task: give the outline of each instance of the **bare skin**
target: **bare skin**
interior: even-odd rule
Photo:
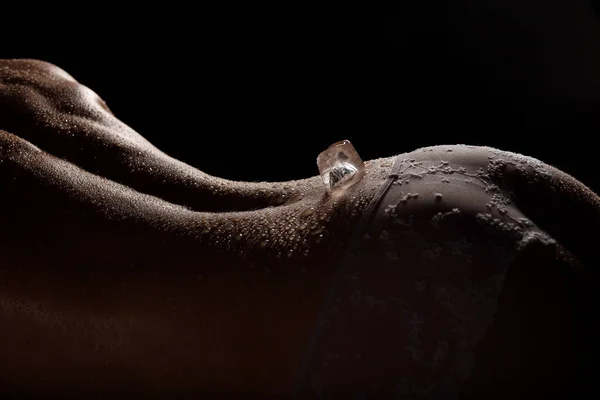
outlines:
[[[53,65],[34,60],[1,60],[0,65],[0,263],[0,321],[1,385],[18,393],[75,394],[128,392],[162,394],[182,393],[288,395],[302,364],[326,291],[367,204],[388,175],[395,157],[368,162],[366,176],[340,196],[327,196],[318,177],[293,182],[271,183],[234,182],[212,177],[162,153],[116,118],[96,94]],[[583,264],[596,260],[590,236],[576,239],[568,232],[599,226],[600,202],[597,195],[568,175],[542,164],[547,173],[538,176],[508,172],[489,176],[503,191],[517,193],[509,212],[534,220],[534,230],[551,232]],[[507,160],[510,155],[485,148],[441,146],[428,151],[417,150],[403,157],[437,165],[442,160],[471,173],[490,166],[490,155]],[[475,217],[484,203],[472,205],[464,199],[479,196],[482,190],[456,183],[452,192],[444,195],[444,211],[460,207],[465,215]],[[412,215],[438,213],[441,209],[429,206],[403,211]],[[411,179],[411,190],[427,193],[427,179]],[[576,218],[556,214],[556,205],[573,208]],[[497,365],[497,349],[486,354],[483,366]],[[471,392],[479,393],[482,385],[472,384]]]
[[[64,386],[61,380],[77,376],[82,388],[104,387],[112,381],[116,388],[138,386],[146,390],[199,388],[205,392],[252,391],[277,394],[289,390],[309,332],[312,328],[325,285],[336,264],[331,262],[340,256],[351,227],[359,215],[353,206],[353,216],[325,195],[319,178],[277,184],[233,182],[211,177],[160,152],[110,113],[100,98],[53,65],[35,61],[1,61],[1,139],[2,193],[2,264],[14,266],[4,271],[3,314],[16,328],[2,331],[3,339],[15,345],[0,349],[7,368],[1,376],[18,387],[30,381],[32,375],[40,376],[40,390]],[[32,347],[49,349],[43,355],[26,357]],[[366,179],[351,189],[355,195],[369,185]],[[33,325],[39,325],[33,338],[25,334]],[[340,198],[340,206],[349,198]]]

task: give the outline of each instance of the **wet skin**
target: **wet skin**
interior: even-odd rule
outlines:
[[[96,94],[53,65],[33,60],[0,60],[0,322],[1,386],[19,393],[153,393],[288,394],[296,378],[326,292],[367,205],[388,176],[396,157],[367,162],[365,177],[338,197],[327,195],[318,177],[293,182],[271,183],[234,182],[212,177],[165,155],[116,118]],[[397,212],[425,219],[459,208],[467,221],[489,211],[496,219],[526,218],[532,222],[527,231],[547,234],[561,242],[561,265],[595,265],[594,235],[580,234],[600,227],[599,197],[573,178],[545,164],[494,149],[463,146],[438,146],[400,155],[406,162],[406,192],[420,194]],[[489,378],[484,372],[497,366],[504,350],[492,336],[515,317],[511,310],[524,307],[515,299],[532,272],[521,267],[524,277],[508,279],[497,314],[504,316],[479,344],[481,355],[464,395],[479,394]],[[530,250],[521,253],[513,265],[547,265],[555,256]],[[565,292],[558,275],[542,288],[531,284],[533,297]],[[535,336],[559,320],[569,320],[572,314],[568,311],[540,317]],[[505,193],[514,200],[503,209],[486,207],[496,193]],[[555,360],[568,360],[573,348],[557,348]],[[507,369],[495,374],[512,381],[517,372]],[[532,340],[525,332],[522,338],[509,341],[511,346]],[[565,339],[560,329],[553,329],[548,336]],[[420,236],[428,235],[425,229],[418,228]],[[476,176],[481,168],[487,176]],[[498,191],[485,190],[495,184]],[[538,378],[548,380],[549,372]]]

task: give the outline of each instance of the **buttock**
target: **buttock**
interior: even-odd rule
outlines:
[[[435,157],[416,157],[411,154],[397,156],[389,175],[367,207],[324,302],[295,387],[297,397],[349,398],[458,399],[470,391],[491,398],[494,391],[500,393],[501,385],[510,382],[525,389],[524,380],[535,377],[530,372],[537,368],[531,358],[535,351],[520,356],[531,371],[520,371],[523,379],[510,372],[503,376],[485,377],[496,356],[479,354],[497,327],[513,319],[515,330],[527,329],[534,335],[549,327],[550,321],[535,319],[535,326],[528,326],[518,316],[520,308],[530,310],[526,305],[512,304],[502,315],[503,321],[494,320],[498,310],[515,299],[513,279],[518,279],[518,287],[530,287],[532,296],[558,296],[573,287],[555,283],[575,268],[576,261],[559,243],[524,215],[505,192],[485,174],[495,165],[486,154],[488,150],[453,146],[455,152],[472,153],[471,162],[460,162],[460,155],[451,162]],[[525,331],[519,339],[506,339],[508,348],[521,349],[524,342],[533,340]],[[548,274],[551,278],[541,279],[548,287],[537,291],[533,274]],[[573,353],[570,341],[554,354]],[[567,312],[553,314],[567,324],[572,315]],[[546,303],[562,310],[573,304],[567,300],[561,305]],[[561,341],[565,336],[556,329],[553,338]],[[485,382],[486,390],[473,379]]]

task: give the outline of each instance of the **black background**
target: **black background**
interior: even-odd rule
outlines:
[[[5,41],[0,50],[2,58],[39,58],[56,64],[102,96],[116,115],[165,152],[211,174],[236,180],[267,181],[297,179],[317,174],[315,157],[330,144],[341,139],[351,140],[364,160],[383,157],[429,145],[461,143],[492,146],[533,156],[572,174],[597,192],[600,188],[596,141],[600,127],[597,116],[600,105],[600,22],[592,4],[586,0],[450,0],[418,2],[392,15],[362,17],[337,15],[323,17],[294,13],[273,17],[271,13],[251,15],[181,15],[136,26],[129,20],[106,20],[100,29],[92,24],[64,34],[50,31],[25,41]]]

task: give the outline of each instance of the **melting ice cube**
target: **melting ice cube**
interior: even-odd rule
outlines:
[[[333,192],[338,192],[347,188],[353,185],[361,179],[365,172],[364,163],[352,145],[348,140],[343,140],[330,146],[317,157],[317,162],[321,178],[328,191]]]

